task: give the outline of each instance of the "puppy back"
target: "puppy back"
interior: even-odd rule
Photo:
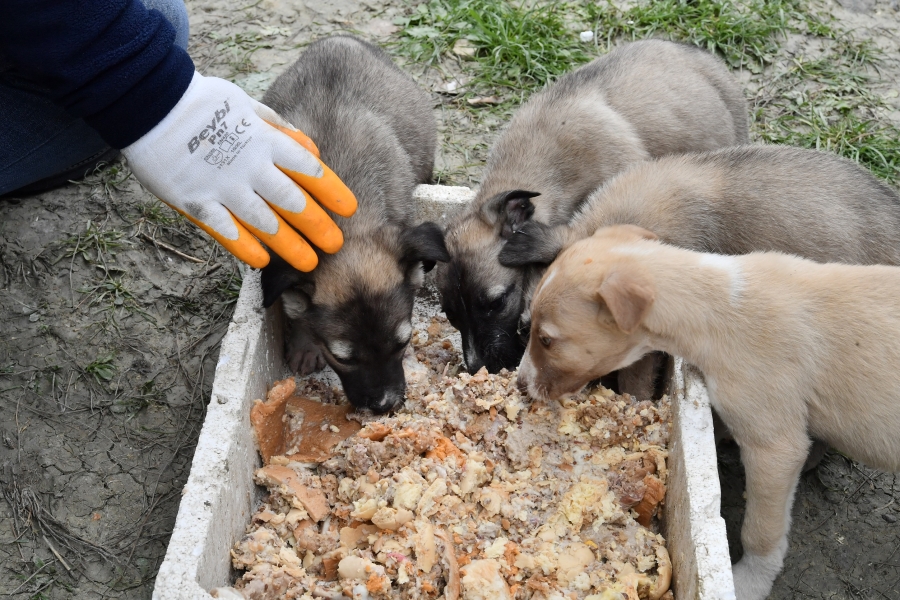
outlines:
[[[777,251],[796,255],[819,262],[840,262],[852,264],[900,264],[900,200],[893,190],[857,164],[829,153],[782,146],[755,145],[665,158],[639,165],[609,182],[586,203],[571,222],[575,237],[586,237],[601,226],[628,223],[648,228],[665,241],[693,250],[726,254],[745,254],[757,251]]]
[[[597,69],[596,79],[604,85],[608,103],[636,127],[649,153],[654,157],[714,149],[748,143],[748,110],[741,86],[722,61],[706,51],[691,45],[657,40],[645,40],[624,45],[609,54],[606,61],[589,64],[586,69]]]
[[[533,200],[536,220],[551,225],[563,224],[595,188],[639,160],[673,154],[714,149],[748,143],[748,113],[741,86],[720,60],[697,47],[658,40],[650,40],[626,44],[564,76],[533,97],[518,110],[492,149],[473,211],[500,191],[523,188],[543,194]]]
[[[305,49],[300,58],[274,82],[263,98],[264,102],[313,139],[320,151],[322,161],[330,167],[358,197],[359,211],[350,219],[337,218],[346,237],[369,230],[383,223],[411,225],[416,214],[412,194],[413,186],[431,181],[436,144],[436,128],[429,97],[411,78],[396,67],[381,49],[352,36],[340,35],[318,40]]]

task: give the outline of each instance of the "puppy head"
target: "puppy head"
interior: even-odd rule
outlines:
[[[337,254],[324,257],[318,268],[309,274],[298,273],[276,258],[263,271],[264,304],[269,305],[281,294],[286,316],[291,319],[302,320],[322,349],[326,360],[338,375],[349,400],[356,408],[366,408],[378,413],[388,412],[404,401],[405,385],[402,358],[412,333],[411,321],[414,295],[423,282],[425,270],[431,270],[436,262],[449,260],[440,229],[432,222],[404,231],[387,228],[370,237],[349,239]]]
[[[519,362],[524,351],[525,343],[518,329],[520,317],[525,308],[526,279],[534,276],[521,269],[511,269],[501,266],[496,258],[503,243],[492,225],[484,222],[477,214],[470,214],[452,224],[447,233],[447,245],[451,258],[449,262],[437,267],[435,281],[440,293],[442,307],[451,324],[461,332],[464,358],[469,372],[474,373],[484,366],[493,374],[504,368],[513,369]]]
[[[634,226],[616,226],[601,229],[592,237],[574,244],[562,253],[545,274],[538,286],[531,307],[531,335],[518,375],[519,384],[526,387],[533,397],[545,399],[576,392],[590,381],[635,362],[649,350],[646,332],[642,326],[655,301],[655,286],[647,271],[640,263],[641,241],[657,239],[654,234]]]

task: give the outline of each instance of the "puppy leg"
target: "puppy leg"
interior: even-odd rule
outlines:
[[[733,568],[734,580],[737,600],[764,600],[768,595],[775,579],[781,570],[788,545],[787,533],[790,526],[790,511],[798,479],[809,449],[809,440],[802,435],[797,438],[773,440],[765,446],[741,445],[741,457],[745,467],[747,504],[741,535],[745,555]],[[741,440],[736,436],[739,445]]]
[[[806,473],[816,468],[826,454],[829,447],[827,443],[821,440],[813,440],[808,456],[802,469],[802,473]],[[715,410],[713,408],[712,415],[714,430],[714,437],[716,446],[723,442],[729,442],[733,441],[733,437],[727,426]]]
[[[302,376],[308,375],[325,367],[326,363],[321,350],[308,330],[302,325],[296,322],[292,322],[286,344],[286,354],[285,359],[289,367],[295,372]]]
[[[653,352],[646,355],[634,363],[618,371],[618,383],[619,393],[627,393],[641,401],[653,399],[657,381],[660,374],[665,365],[666,355],[661,352]]]

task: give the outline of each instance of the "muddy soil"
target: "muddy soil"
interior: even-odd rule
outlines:
[[[0,201],[0,493],[0,596],[15,598],[148,598],[171,531],[208,399],[220,341],[229,321],[241,274],[235,260],[143,191],[120,160],[77,184],[33,197]],[[790,552],[772,598],[875,598],[900,599],[900,477],[876,472],[833,452],[800,482],[795,500]],[[248,0],[247,4],[188,0],[192,28],[190,51],[202,73],[232,79],[257,99],[311,39],[345,29],[383,44],[397,38],[393,20],[409,7],[408,3],[376,0]],[[475,186],[488,149],[508,115],[497,111],[473,111],[440,90],[454,73],[405,65],[432,94],[442,142],[435,174],[441,182]],[[860,35],[874,40],[892,57],[900,57],[898,1],[843,0],[827,5]],[[739,527],[743,508],[743,476],[735,447],[722,449],[720,464],[725,518],[734,561],[740,557]],[[900,121],[900,65],[890,61],[883,66],[875,91],[894,106],[878,117]],[[760,75],[740,74],[752,104],[779,65]],[[814,42],[794,37],[786,46],[781,65]]]

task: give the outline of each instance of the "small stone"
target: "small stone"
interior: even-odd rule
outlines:
[[[886,513],[882,515],[882,516],[885,521],[892,524],[897,522],[897,517],[891,514]]]
[[[467,99],[468,104],[473,107],[477,107],[491,105],[496,105],[500,103],[501,99],[497,96],[480,96]]]
[[[593,41],[594,37],[593,31],[589,30],[585,31],[579,33],[579,38],[581,42],[586,43]]]
[[[471,57],[475,55],[476,49],[469,40],[463,38],[456,41],[451,51],[458,56],[463,57]]]

